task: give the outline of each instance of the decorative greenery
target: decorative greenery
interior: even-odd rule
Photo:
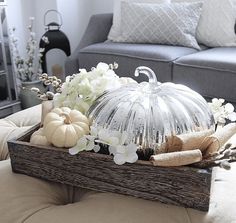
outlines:
[[[15,35],[16,28],[13,28],[10,32],[11,43],[11,47],[13,58],[14,63],[18,79],[22,82],[29,82],[38,79],[38,74],[42,74],[41,64],[42,62],[41,57],[42,59],[42,54],[46,48],[42,48],[38,49],[38,43],[36,39],[36,35],[34,31],[33,32],[34,24],[34,18],[30,16],[29,21],[30,19],[30,24],[28,27],[29,34],[29,38],[26,45],[26,56],[25,58],[21,56],[18,47],[18,39]],[[47,37],[43,36],[42,39],[45,43],[45,44],[49,44]]]

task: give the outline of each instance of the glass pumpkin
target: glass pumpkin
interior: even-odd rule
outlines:
[[[93,127],[105,129],[111,131],[127,132],[129,136],[127,144],[134,143],[138,145],[140,150],[150,154],[156,154],[165,143],[167,138],[173,136],[206,130],[214,129],[214,118],[206,101],[202,96],[184,85],[176,84],[168,82],[164,83],[157,82],[156,75],[150,68],[144,67],[138,67],[135,72],[135,76],[139,76],[140,74],[144,74],[148,76],[150,82],[135,83],[129,84],[113,91],[106,92],[98,98],[90,108],[87,115],[91,121]]]

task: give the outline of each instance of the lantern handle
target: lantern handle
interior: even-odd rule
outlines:
[[[46,16],[50,13],[52,12],[56,12],[59,16],[60,20],[60,23],[58,24],[60,28],[62,26],[63,22],[61,13],[59,11],[52,9],[51,9],[47,11],[46,12],[44,15],[44,26],[47,26],[46,21]]]
[[[149,83],[158,83],[157,80],[156,76],[153,70],[148,67],[144,66],[139,66],[141,67],[137,67],[134,74],[137,78],[140,74],[145,74],[148,78],[149,79]]]

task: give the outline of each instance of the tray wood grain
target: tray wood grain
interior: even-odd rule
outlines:
[[[211,183],[212,169],[199,169],[191,167],[177,167],[173,168],[161,167],[155,167],[148,161],[139,161],[133,164],[126,164],[119,166],[114,163],[112,156],[89,152],[82,152],[74,156],[70,155],[67,149],[34,145],[29,143],[29,139],[32,133],[40,127],[36,125],[17,139],[8,142],[8,146],[10,154],[12,169],[14,172],[36,177],[55,182],[105,192],[113,192],[161,202],[167,204],[175,205],[207,211],[209,207],[210,191]]]

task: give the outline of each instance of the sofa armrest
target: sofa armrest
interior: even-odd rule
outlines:
[[[79,54],[80,49],[81,49],[92,44],[93,44],[106,41],[111,27],[112,26],[112,22],[113,14],[96,14],[98,15],[93,15],[90,19],[89,23],[85,32],[78,46],[75,50],[70,57],[68,57],[65,63],[65,71],[66,75],[70,75],[79,71],[78,52]]]

